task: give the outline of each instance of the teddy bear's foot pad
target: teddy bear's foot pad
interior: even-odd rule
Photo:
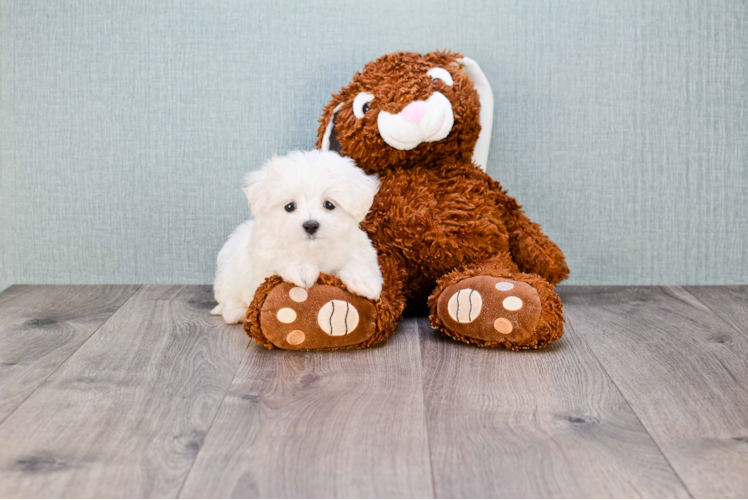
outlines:
[[[541,303],[537,290],[527,283],[508,279],[488,276],[478,276],[462,280],[446,288],[439,297],[437,307],[439,317],[448,329],[463,336],[484,341],[519,343],[534,335],[538,324],[541,312]]]
[[[300,288],[290,283],[281,283],[270,291],[261,309],[260,320],[262,332],[267,339],[278,348],[293,350],[313,350],[345,348],[360,344],[371,338],[376,328],[376,308],[372,302],[335,286],[316,284],[309,289]]]

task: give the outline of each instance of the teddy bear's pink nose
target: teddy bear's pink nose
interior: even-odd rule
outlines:
[[[418,125],[422,119],[425,114],[427,109],[427,104],[423,101],[414,101],[408,105],[400,112],[400,116],[402,117],[407,121],[416,125]]]

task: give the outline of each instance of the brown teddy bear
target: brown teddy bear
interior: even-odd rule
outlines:
[[[258,290],[248,310],[245,328],[248,334],[267,347],[308,350],[368,347],[386,339],[393,331],[407,305],[414,310],[429,304],[431,325],[457,340],[482,346],[504,346],[510,349],[543,348],[563,335],[562,305],[553,287],[569,275],[563,253],[525,215],[520,205],[484,172],[490,138],[493,104],[490,86],[476,62],[452,52],[413,53],[401,52],[386,55],[368,64],[325,107],[318,133],[317,148],[335,150],[353,159],[366,173],[380,175],[381,188],[363,225],[378,252],[384,283],[380,301],[371,301],[351,294],[338,279],[324,274],[307,293],[300,293],[276,276],[268,279]],[[280,310],[291,308],[296,315],[277,314]],[[282,321],[292,315],[293,323]]]

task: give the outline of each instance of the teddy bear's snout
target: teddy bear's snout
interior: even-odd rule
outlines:
[[[451,103],[441,92],[434,92],[425,100],[416,100],[409,103],[399,113],[392,113],[382,110],[378,113],[377,122],[378,128],[381,138],[390,146],[399,150],[410,150],[425,142],[432,142],[441,140],[448,136],[454,123],[454,116]]]
[[[414,101],[409,104],[399,113],[401,117],[412,124],[419,125],[428,108],[426,102],[422,101]]]

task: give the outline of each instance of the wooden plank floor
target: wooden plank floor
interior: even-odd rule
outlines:
[[[313,353],[269,351],[248,340],[239,326],[229,327],[207,313],[213,304],[209,286],[14,286],[0,294],[0,497],[737,497],[748,497],[748,287],[560,287],[567,317],[565,338],[543,351],[513,352],[464,345],[433,332],[425,318],[407,318],[389,342],[368,350]]]

